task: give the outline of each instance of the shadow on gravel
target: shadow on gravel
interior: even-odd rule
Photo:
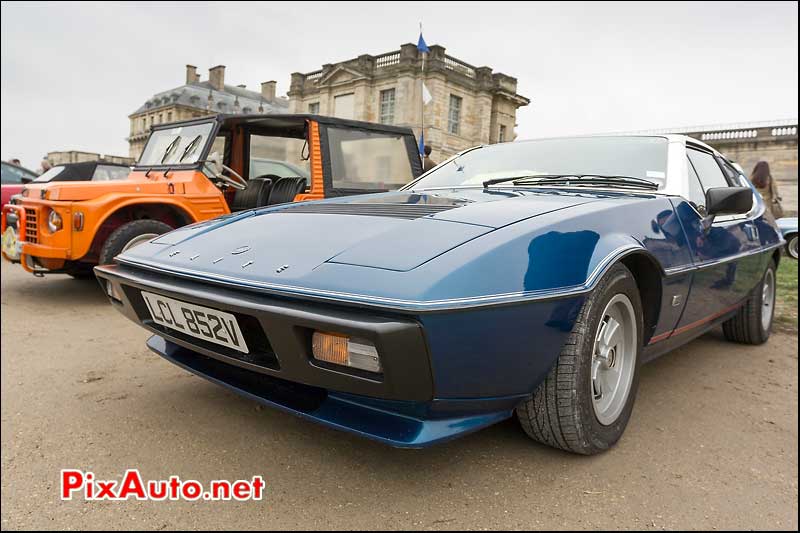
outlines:
[[[42,278],[31,275],[25,279],[21,279],[16,275],[14,280],[3,284],[3,298],[12,297],[16,299],[24,299],[29,305],[48,305],[93,306],[107,304],[107,299],[99,284],[95,278],[87,279],[75,279],[65,274],[52,274]]]

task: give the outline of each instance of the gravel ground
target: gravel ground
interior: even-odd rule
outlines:
[[[637,403],[625,436],[614,450],[593,458],[579,457],[543,447],[527,439],[514,419],[457,441],[422,451],[395,450],[256,405],[167,363],[144,348],[147,333],[111,309],[96,283],[52,275],[40,280],[2,262],[2,529],[291,529],[484,529],[557,528],[798,529],[798,339],[795,335],[775,334],[767,345],[756,348],[729,344],[716,331],[644,367]],[[126,468],[138,467],[147,480],[175,475],[204,482],[262,475],[267,483],[265,500],[244,502],[107,502],[59,501],[59,469],[89,469],[102,479],[118,479]]]

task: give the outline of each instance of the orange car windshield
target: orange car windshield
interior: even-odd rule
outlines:
[[[181,165],[196,163],[203,152],[213,128],[212,122],[187,126],[181,126],[153,131],[136,166]]]

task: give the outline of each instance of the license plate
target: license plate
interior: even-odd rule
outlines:
[[[184,302],[163,296],[142,291],[142,295],[153,320],[160,325],[185,334],[231,348],[244,353],[249,353],[247,346],[235,316],[231,314],[217,310]]]

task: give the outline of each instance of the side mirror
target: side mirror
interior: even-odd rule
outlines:
[[[217,152],[212,152],[206,159],[205,163],[211,166],[215,176],[221,175],[223,171],[223,164],[221,155]]]
[[[727,215],[746,214],[752,209],[753,201],[753,191],[748,187],[720,187],[716,188],[709,188],[706,192],[706,215],[701,222],[704,230],[709,231],[716,216],[721,215]]]
[[[751,210],[753,205],[753,191],[748,187],[720,187],[716,188],[711,188],[706,191],[706,211],[708,216],[746,214]]]

